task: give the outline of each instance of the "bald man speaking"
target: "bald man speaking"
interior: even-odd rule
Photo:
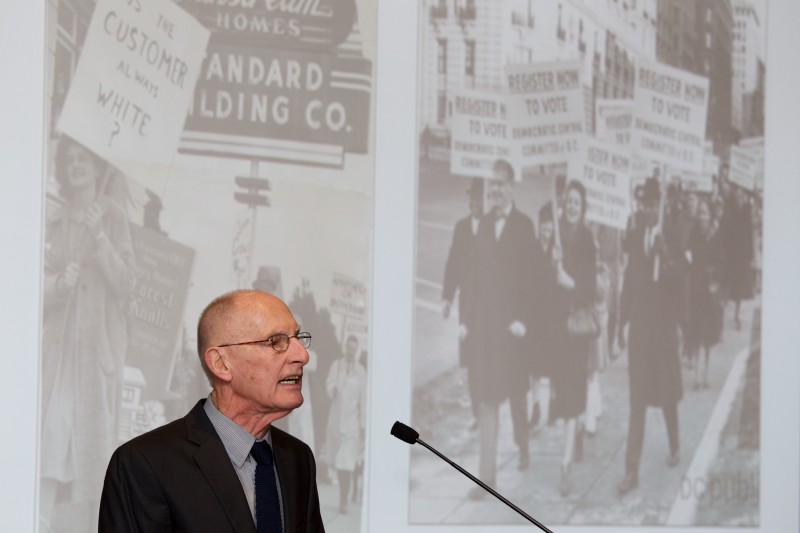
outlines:
[[[262,291],[246,290],[228,293],[213,300],[204,310],[198,322],[197,344],[200,361],[213,389],[207,399],[201,400],[185,417],[137,437],[117,448],[108,465],[100,507],[99,532],[216,532],[225,531],[252,533],[324,532],[319,505],[314,457],[308,445],[271,425],[302,404],[303,367],[307,362],[311,335],[300,328],[288,307],[278,298]]]

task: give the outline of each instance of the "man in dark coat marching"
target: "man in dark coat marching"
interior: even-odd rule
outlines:
[[[622,302],[629,327],[628,343],[630,406],[629,424],[625,462],[626,475],[617,488],[620,497],[638,487],[638,472],[644,438],[646,407],[661,407],[665,419],[669,444],[668,466],[675,468],[679,463],[678,403],[682,396],[682,387],[678,343],[678,279],[677,274],[684,259],[670,248],[670,238],[661,234],[659,221],[660,186],[656,178],[648,178],[639,194],[642,209],[637,219],[644,222],[633,227],[627,237],[629,258],[624,280]]]
[[[493,179],[487,181],[488,199],[493,209],[480,221],[477,237],[480,252],[477,271],[478,287],[474,331],[468,333],[475,343],[476,395],[479,407],[480,477],[492,486],[496,480],[496,466],[499,405],[508,398],[511,410],[514,438],[519,450],[519,469],[527,469],[529,462],[527,412],[526,395],[529,383],[530,360],[533,352],[531,345],[533,337],[536,270],[538,252],[533,221],[514,207],[513,197],[514,170],[507,161],[499,160],[493,166]],[[473,498],[481,498],[485,492],[478,487],[469,495]]]
[[[452,242],[446,262],[443,281],[442,300],[442,313],[445,320],[449,317],[454,299],[458,293],[459,349],[459,364],[467,370],[468,389],[474,418],[473,429],[477,428],[478,410],[476,391],[478,377],[474,368],[476,347],[474,339],[466,333],[474,328],[474,315],[478,306],[476,295],[477,283],[477,267],[479,255],[477,233],[480,221],[483,216],[483,178],[472,178],[471,184],[467,192],[469,199],[469,214],[456,223],[453,233]]]

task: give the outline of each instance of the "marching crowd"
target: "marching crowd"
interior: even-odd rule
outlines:
[[[564,427],[559,493],[566,498],[572,491],[572,469],[583,458],[583,439],[598,431],[598,418],[602,410],[601,371],[619,353],[627,351],[630,401],[624,475],[616,490],[621,497],[638,487],[647,406],[661,408],[669,437],[666,464],[673,469],[681,463],[678,409],[684,390],[682,366],[687,370],[695,389],[707,388],[709,356],[723,334],[725,303],[732,302],[734,327],[741,328],[740,304],[758,289],[760,268],[760,200],[757,195],[728,181],[724,168],[711,193],[683,190],[679,178],[661,179],[658,168],[632,191],[635,207],[624,232],[615,231],[613,251],[603,250],[609,232],[586,220],[587,196],[583,183],[556,178],[553,196],[538,212],[538,225],[514,203],[514,168],[504,159],[493,164],[492,179],[474,178],[468,188],[469,214],[456,223],[443,275],[442,314],[447,319],[458,301],[459,362],[466,370],[469,397],[479,444],[479,477],[492,486],[496,483],[499,406],[508,400],[520,471],[531,466],[530,435],[560,419]],[[477,486],[469,495],[480,500],[486,493]]]

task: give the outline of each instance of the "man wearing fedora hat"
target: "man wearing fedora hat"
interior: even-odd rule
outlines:
[[[629,258],[625,273],[621,304],[625,310],[624,319],[628,324],[629,390],[630,411],[625,463],[626,475],[617,488],[619,496],[623,496],[638,487],[638,472],[644,438],[646,407],[652,406],[661,408],[666,422],[669,447],[667,466],[674,467],[680,463],[677,407],[682,395],[682,387],[678,343],[678,312],[676,299],[680,254],[672,253],[669,236],[664,237],[659,222],[659,211],[661,196],[660,184],[656,178],[650,176],[639,191],[640,213],[635,218],[638,224],[632,227],[627,237]]]

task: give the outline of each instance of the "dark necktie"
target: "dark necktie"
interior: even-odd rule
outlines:
[[[273,465],[272,451],[267,441],[255,441],[250,453],[257,463],[255,475],[255,504],[257,533],[282,533],[282,522],[276,480]]]

